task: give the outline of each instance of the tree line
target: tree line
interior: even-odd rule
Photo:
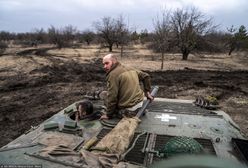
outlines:
[[[233,26],[227,29],[227,31],[218,31],[218,25],[213,24],[213,18],[206,16],[195,7],[189,8],[177,9],[173,11],[167,10],[163,10],[153,21],[154,31],[149,32],[145,29],[138,33],[138,32],[129,28],[126,21],[122,15],[116,18],[108,17],[104,17],[100,20],[93,23],[94,30],[88,29],[80,32],[76,27],[69,25],[61,28],[57,28],[51,25],[46,31],[43,28],[35,29],[31,32],[25,33],[12,33],[4,31],[0,31],[0,53],[3,53],[10,41],[25,46],[36,46],[42,44],[52,44],[59,48],[69,47],[73,47],[81,43],[86,43],[87,45],[96,44],[100,44],[100,46],[108,48],[111,53],[114,46],[121,49],[121,56],[125,47],[125,46],[137,43],[146,44],[148,47],[156,52],[161,53],[162,63],[161,68],[163,68],[163,64],[164,54],[167,52],[178,52],[182,53],[182,60],[187,60],[190,53],[195,52],[227,52],[230,56],[234,50],[248,49],[248,39],[246,27],[243,25],[237,28]]]

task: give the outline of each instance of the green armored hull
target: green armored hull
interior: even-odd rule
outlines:
[[[235,162],[243,163],[244,168],[247,161],[248,142],[241,132],[239,128],[225,112],[218,110],[211,110],[195,106],[191,100],[176,100],[172,99],[156,98],[154,102],[150,104],[145,114],[140,119],[141,121],[127,150],[119,161],[127,167],[147,167],[152,166],[157,162],[162,162],[176,157],[181,158],[180,154],[184,154],[188,155],[193,153],[194,157],[201,156],[211,156],[226,159],[232,163]],[[87,167],[86,163],[81,156],[80,151],[93,148],[95,143],[103,138],[109,132],[113,129],[118,120],[110,120],[106,122],[101,122],[98,120],[82,120],[79,122],[75,122],[74,112],[76,111],[76,107],[74,103],[45,121],[37,127],[31,129],[28,133],[24,134],[0,149],[0,166],[44,167]],[[102,102],[97,100],[93,100],[94,105],[102,106]],[[185,165],[190,165],[191,163],[185,161]],[[179,168],[179,161],[173,165],[178,164]],[[208,158],[204,160],[212,161]],[[167,161],[167,165],[172,164]],[[197,162],[196,158],[193,162]]]

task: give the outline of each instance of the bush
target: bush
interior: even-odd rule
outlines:
[[[8,49],[8,45],[6,43],[2,42],[0,42],[0,55],[2,55],[5,51],[7,47]]]

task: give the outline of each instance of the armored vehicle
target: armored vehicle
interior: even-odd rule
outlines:
[[[54,168],[71,167],[113,167],[113,165],[121,167],[151,167],[158,163],[164,167],[171,165],[182,167],[182,165],[187,165],[184,167],[200,167],[201,163],[203,167],[221,167],[231,167],[235,164],[239,165],[234,167],[246,167],[248,158],[248,141],[240,131],[238,126],[225,112],[218,109],[207,109],[203,107],[195,105],[193,100],[183,100],[160,98],[156,98],[153,102],[149,104],[144,114],[142,114],[134,133],[131,137],[127,147],[124,152],[117,154],[109,154],[107,149],[100,148],[96,148],[97,144],[116,127],[120,119],[114,119],[105,121],[101,121],[97,119],[86,119],[75,122],[76,102],[70,105],[36,127],[32,127],[29,131],[0,149],[0,167],[50,167]],[[91,100],[98,110],[104,110],[103,100]],[[193,156],[193,160],[186,158],[182,158],[180,154]],[[171,164],[170,160],[174,158],[180,159]],[[119,139],[112,139],[113,143],[118,143]],[[111,157],[115,160],[114,164],[110,163]],[[99,151],[105,153],[99,157]],[[215,160],[214,158],[220,159],[224,159],[224,161]],[[207,156],[204,161],[201,156]],[[94,162],[98,159],[98,163]]]

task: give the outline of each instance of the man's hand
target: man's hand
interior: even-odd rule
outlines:
[[[146,96],[148,100],[149,98],[152,102],[154,99],[154,98],[151,94],[150,92],[146,92],[145,96]]]
[[[99,120],[102,120],[107,119],[105,120],[109,119],[107,115],[105,114],[101,116]]]

